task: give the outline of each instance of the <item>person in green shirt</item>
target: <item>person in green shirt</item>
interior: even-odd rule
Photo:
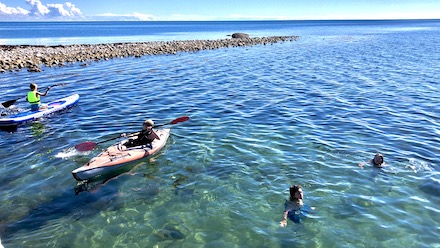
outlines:
[[[31,104],[31,111],[37,111],[41,109],[46,109],[47,107],[46,105],[42,105],[41,102],[40,97],[42,96],[46,96],[48,93],[51,87],[48,87],[45,92],[45,93],[38,92],[38,88],[37,84],[33,83],[31,83],[30,86],[30,91],[28,92],[26,100]]]

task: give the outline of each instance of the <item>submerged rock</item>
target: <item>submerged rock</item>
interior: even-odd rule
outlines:
[[[185,235],[181,232],[173,227],[166,227],[166,228],[158,230],[155,232],[155,236],[159,238],[161,240],[175,240],[184,239],[185,237]]]

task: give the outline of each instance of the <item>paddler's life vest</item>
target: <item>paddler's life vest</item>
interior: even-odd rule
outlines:
[[[138,136],[138,138],[137,140],[139,145],[145,145],[150,143],[154,141],[154,139],[155,138],[151,139],[148,137],[152,132],[152,130],[142,130]]]
[[[132,147],[136,146],[147,145],[154,141],[154,137],[153,139],[149,139],[148,137],[152,132],[152,130],[142,130],[138,135],[137,139],[131,139],[125,144],[123,144],[127,147]]]
[[[39,104],[40,102],[40,98],[39,94],[37,97],[37,92],[35,91],[32,91],[28,92],[27,98],[29,103],[32,104]]]

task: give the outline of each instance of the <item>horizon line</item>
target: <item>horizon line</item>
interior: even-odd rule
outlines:
[[[276,21],[280,22],[287,21],[431,21],[440,21],[440,18],[393,18],[385,19],[379,18],[381,19],[282,19],[284,20],[276,19],[265,19],[243,20],[37,20],[31,21],[9,20],[0,20],[0,23],[5,22],[20,22],[24,23],[29,22],[248,22],[253,21],[257,22],[272,21]]]

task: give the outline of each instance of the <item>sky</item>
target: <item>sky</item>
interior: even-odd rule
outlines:
[[[221,21],[244,20],[327,20],[404,19],[440,19],[440,0],[165,0],[161,1],[145,0],[72,0],[68,1],[58,0],[0,0],[0,21]]]

